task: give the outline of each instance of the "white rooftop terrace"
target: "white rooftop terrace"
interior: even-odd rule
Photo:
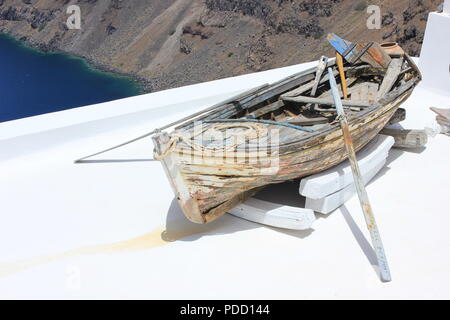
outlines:
[[[228,215],[209,225],[194,225],[186,220],[178,206],[160,163],[151,160],[153,146],[150,138],[94,158],[90,163],[74,164],[73,160],[146,133],[160,126],[261,84],[272,82],[315,65],[308,63],[100,104],[0,124],[0,298],[79,298],[228,299],[389,298],[450,298],[450,221],[448,197],[450,193],[450,138],[443,135],[431,138],[425,150],[391,150],[387,165],[367,187],[383,239],[393,278],[391,283],[381,283],[374,267],[376,262],[362,213],[356,196],[328,217],[321,216],[312,230],[300,232],[275,229],[256,224]],[[424,73],[424,80],[403,107],[407,109],[407,119],[401,124],[406,128],[420,129],[433,124],[435,116],[428,107],[450,107],[450,82],[448,76],[449,44],[439,41],[439,31],[427,32],[420,67]],[[428,29],[438,30],[437,23],[447,31],[450,27],[450,15],[431,13]],[[436,84],[430,76],[437,64],[446,65],[447,75]],[[442,48],[440,57],[431,49]],[[430,62],[426,55],[431,55],[435,63]],[[294,201],[300,195],[292,194]]]

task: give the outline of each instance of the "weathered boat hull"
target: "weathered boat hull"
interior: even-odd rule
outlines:
[[[212,222],[268,185],[295,179],[314,174],[330,168],[347,159],[347,154],[339,118],[331,100],[330,74],[337,77],[341,74],[342,92],[351,93],[344,102],[348,110],[346,115],[356,151],[364,147],[387,125],[399,107],[410,95],[421,79],[420,71],[408,55],[395,55],[390,57],[381,49],[375,49],[371,48],[387,59],[381,68],[378,64],[352,63],[347,67],[347,76],[342,67],[324,76],[320,71],[325,68],[337,68],[336,61],[321,60],[318,67],[309,69],[269,85],[254,89],[203,113],[194,116],[175,129],[171,134],[161,133],[153,136],[155,158],[161,161],[179,203],[186,217],[193,222],[203,224]]]
[[[222,155],[216,156],[207,156],[194,152],[186,157],[185,152],[189,147],[180,144],[161,160],[166,173],[169,178],[176,197],[187,218],[193,222],[203,224],[214,221],[234,207],[243,202],[267,185],[299,178],[320,172],[334,166],[347,159],[342,132],[337,121],[330,130],[308,139],[307,143],[299,141],[297,145],[284,145],[282,140],[279,153],[273,156],[259,157],[257,162],[253,164],[223,160]],[[411,94],[413,86],[405,89],[391,101],[381,106],[371,108],[361,117],[350,119],[350,128],[356,150],[361,149],[379,133],[386,125],[394,114],[401,103]],[[160,154],[164,152],[163,148],[169,143],[170,136],[163,133],[154,137],[155,151]],[[273,171],[269,170],[272,161],[276,156],[277,170]],[[202,161],[192,161],[192,157],[200,157]],[[233,160],[240,158],[237,151]],[[246,154],[247,160],[251,155]]]

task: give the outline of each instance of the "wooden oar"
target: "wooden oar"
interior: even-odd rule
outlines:
[[[367,192],[362,178],[357,160],[349,127],[340,96],[335,78],[334,78],[332,69],[328,68],[329,80],[338,115],[343,133],[345,145],[348,153],[348,157],[351,165],[354,181],[360,202],[371,237],[373,246],[376,254],[380,271],[382,281],[387,282],[391,281],[391,277],[389,268],[381,238],[375,219],[369,200]]]
[[[315,97],[319,85],[321,81],[322,76],[328,64],[328,58],[324,56],[322,56],[319,61],[316,72],[316,77],[314,81],[313,87],[311,93],[311,97]]]
[[[346,81],[346,77],[344,69],[344,60],[342,56],[339,52],[336,51],[336,62],[338,67],[341,80],[342,89],[345,101],[346,100],[348,99],[348,90]]]
[[[324,56],[322,56],[319,61],[318,64],[316,71],[316,75],[311,93],[311,97],[315,97],[317,92],[317,90],[321,82],[322,76],[326,69],[328,64],[328,58]],[[319,106],[315,104],[308,103],[305,108],[312,108],[312,111]]]

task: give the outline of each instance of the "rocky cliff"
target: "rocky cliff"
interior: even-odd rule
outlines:
[[[366,25],[369,15],[366,10],[369,2],[348,0],[133,0],[0,0],[0,32],[6,33],[45,51],[62,51],[85,58],[98,67],[123,74],[133,75],[145,82],[148,90],[158,90],[309,61],[332,52],[325,39],[327,32],[334,32],[352,40],[397,41],[412,55],[419,55],[428,13],[435,10],[443,0],[401,0],[393,1],[371,0],[370,4],[380,6],[382,16],[382,27],[378,30],[369,30]],[[71,5],[78,5],[81,9],[81,30],[67,28],[67,8]]]

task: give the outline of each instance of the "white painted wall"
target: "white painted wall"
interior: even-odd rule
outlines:
[[[445,0],[444,3],[444,8],[443,12],[449,14],[450,14],[450,0]]]
[[[433,90],[437,90],[446,93],[450,93],[450,14],[438,13],[430,13],[427,26],[419,64],[423,75],[423,85]],[[445,10],[450,13],[450,0],[445,0]]]

